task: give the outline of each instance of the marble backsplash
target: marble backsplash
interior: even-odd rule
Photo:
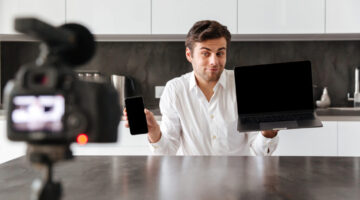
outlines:
[[[314,98],[319,100],[323,87],[328,87],[329,94],[332,101],[332,106],[351,106],[352,104],[347,101],[347,92],[354,92],[354,75],[355,67],[360,67],[360,41],[276,41],[274,42],[232,42],[229,49],[227,65],[226,69],[232,69],[236,66],[260,64],[304,60],[309,60],[312,62],[314,93]],[[155,86],[162,86],[169,80],[192,70],[190,63],[188,63],[185,57],[185,48],[183,42],[97,42],[97,53],[91,61],[79,68],[85,70],[97,70],[102,73],[108,75],[115,74],[128,76],[135,80],[136,93],[143,96],[147,108],[154,109],[158,108],[159,99],[155,99]],[[15,73],[22,64],[35,60],[38,55],[38,43],[32,42],[0,42],[1,90],[9,79],[13,78]]]

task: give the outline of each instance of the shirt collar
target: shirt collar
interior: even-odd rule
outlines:
[[[223,72],[222,72],[217,84],[215,85],[219,85],[220,84],[225,90],[226,86],[226,76],[225,78],[226,74],[225,75],[226,71],[226,70],[224,68]],[[195,71],[192,71],[190,76],[189,89],[190,90],[191,90],[197,86],[196,79],[194,72]]]
[[[190,76],[189,89],[190,90],[191,90],[197,86],[196,80],[195,76],[194,71],[192,71]]]
[[[224,68],[223,72],[222,72],[218,82],[225,90],[226,88],[226,71]]]

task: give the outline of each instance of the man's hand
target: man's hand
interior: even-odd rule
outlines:
[[[264,130],[266,131],[261,131],[262,135],[267,138],[272,138],[276,136],[278,132],[278,130]]]
[[[155,143],[159,141],[161,137],[160,127],[159,126],[152,112],[147,109],[144,110],[146,116],[148,131],[148,138],[151,143]],[[123,115],[122,119],[126,121],[125,124],[124,124],[126,128],[129,128],[129,124],[128,121],[126,107],[123,111]]]

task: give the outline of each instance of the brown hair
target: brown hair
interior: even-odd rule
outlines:
[[[204,21],[199,21],[195,23],[189,31],[186,38],[185,45],[187,47],[192,51],[194,46],[195,41],[196,42],[202,42],[211,39],[215,39],[223,37],[226,39],[227,45],[228,47],[231,39],[231,35],[226,26],[221,25],[219,22],[211,20],[202,20]]]

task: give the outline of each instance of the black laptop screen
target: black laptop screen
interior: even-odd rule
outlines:
[[[312,89],[312,80],[311,63],[308,61],[302,61],[300,62],[294,62],[262,65],[238,67],[235,68],[235,76],[238,111],[239,115],[254,114],[284,111],[293,111],[310,110],[314,109]]]

